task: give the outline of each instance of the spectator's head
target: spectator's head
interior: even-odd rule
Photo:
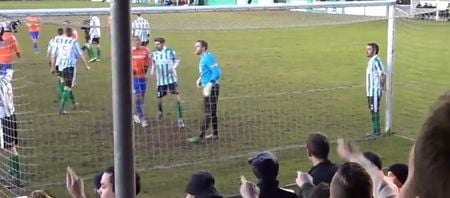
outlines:
[[[108,167],[103,173],[101,179],[101,186],[99,191],[100,195],[100,198],[114,198],[115,196],[115,188],[114,167]],[[136,182],[136,195],[138,195],[140,191],[140,177],[138,173],[136,173],[136,178],[135,176]]]
[[[360,165],[356,163],[352,162],[347,162],[342,165],[338,170],[332,180],[330,187],[330,198],[346,198],[350,197],[361,198],[371,198],[373,189],[372,185],[372,181],[369,175],[364,168]]]
[[[101,180],[102,178],[103,172],[101,172],[97,174],[94,177],[94,191],[96,195],[96,197],[100,197]]]
[[[382,161],[379,155],[373,152],[368,151],[363,153],[364,157],[374,164],[381,172],[382,169]]]
[[[326,135],[320,132],[313,132],[308,135],[306,143],[306,147],[307,153],[309,158],[313,158],[313,157],[320,160],[324,160],[328,158],[328,156],[330,149],[330,145]]]
[[[276,180],[276,178],[278,174],[279,169],[279,165],[276,156],[272,153],[268,151],[264,151],[256,154],[249,158],[248,162],[252,167],[254,173],[256,177],[260,180],[267,181]]]
[[[57,31],[57,35],[62,36],[64,33],[64,29],[62,28],[58,28]]]
[[[310,198],[329,198],[330,196],[330,186],[326,183],[320,182],[313,190],[310,195]]]
[[[73,29],[70,27],[66,27],[65,29],[65,33],[67,37],[73,37]]]
[[[141,13],[135,14],[137,15],[137,17],[141,17]]]
[[[194,173],[191,177],[189,182],[186,187],[185,192],[188,196],[189,197],[202,197],[206,198],[211,197],[218,197],[216,190],[214,186],[215,182],[214,177],[209,173],[204,171],[201,171]]]
[[[391,179],[396,186],[400,189],[406,181],[408,174],[408,167],[406,164],[402,164],[398,163],[399,164],[394,164],[389,167],[387,176]]]
[[[156,50],[162,50],[164,48],[165,44],[165,39],[161,37],[158,37],[154,39],[154,43],[156,48],[158,49]]]
[[[372,57],[378,54],[379,50],[379,47],[377,43],[368,43],[367,46],[367,55],[368,57]]]
[[[30,196],[30,198],[52,198],[52,196],[48,195],[45,191],[41,190],[36,190],[32,192]]]
[[[416,142],[415,148],[414,165],[410,167],[413,172],[414,185],[413,189],[415,189],[419,197],[424,198],[428,197],[439,198],[450,197],[450,159],[449,155],[450,151],[450,92],[448,92],[441,96],[435,105],[431,115],[426,120],[421,129],[421,132]]]
[[[196,55],[200,55],[204,53],[204,52],[208,50],[208,43],[204,40],[197,40],[195,44],[195,53]]]

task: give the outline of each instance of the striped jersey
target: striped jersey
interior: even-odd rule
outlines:
[[[149,41],[150,29],[150,25],[148,21],[149,20],[147,20],[141,16],[140,16],[134,20],[132,24],[132,35],[141,38],[139,39],[143,42]]]
[[[17,52],[20,52],[20,50],[18,42],[16,38],[12,32],[4,32],[3,37],[3,41],[0,41],[0,64],[12,64],[14,61],[14,57]]]
[[[41,18],[39,17],[30,16],[26,17],[26,23],[29,28],[29,32],[39,32],[40,30],[41,22]]]
[[[6,75],[1,76],[0,79],[0,118],[3,118],[8,117],[14,114],[15,110],[14,105],[14,100],[13,89],[11,83],[13,76],[13,70],[9,68],[6,72]]]
[[[139,48],[133,49],[132,54],[133,76],[136,78],[146,78],[146,74],[147,70],[150,65],[150,53],[147,47],[139,47]]]
[[[380,96],[383,89],[381,82],[381,77],[384,73],[384,67],[382,62],[378,55],[372,56],[369,60],[366,71],[366,90],[367,96]]]
[[[178,82],[177,81],[177,75],[174,66],[176,62],[180,62],[174,50],[170,48],[164,47],[161,51],[157,50],[152,53],[153,68],[156,68],[156,72],[157,84],[159,86],[163,85],[167,85]]]
[[[101,36],[101,26],[99,18],[97,16],[93,16],[90,18],[90,22],[89,27],[90,25],[89,36],[92,38],[100,38]]]
[[[63,38],[65,36],[61,35],[58,35],[54,37],[49,41],[47,51],[47,55],[49,55],[50,57],[52,50],[52,49],[56,48],[56,47],[59,41],[60,42]]]
[[[55,65],[58,66],[59,71],[63,71],[66,68],[72,67],[76,67],[77,60],[82,56],[82,52],[81,48],[79,44],[75,39],[65,36],[63,36],[62,39],[57,41],[56,46],[56,47],[52,49],[52,56],[56,56],[56,61]]]

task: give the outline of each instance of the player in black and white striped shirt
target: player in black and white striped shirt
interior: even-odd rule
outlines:
[[[52,57],[51,52],[57,47],[59,43],[61,43],[64,37],[64,29],[62,28],[58,28],[57,31],[57,35],[52,38],[49,42],[47,50],[48,63],[50,68],[51,68],[51,59]],[[58,78],[57,85],[58,96],[56,101],[59,101],[59,97],[60,98],[64,88],[64,84],[62,79],[59,74],[58,69],[55,70],[57,71],[56,73]]]
[[[149,42],[150,36],[150,26],[149,22],[145,18],[140,15],[142,14],[137,14],[137,18],[133,21],[132,26],[132,36],[137,37],[139,37],[141,41],[143,46],[147,46]]]

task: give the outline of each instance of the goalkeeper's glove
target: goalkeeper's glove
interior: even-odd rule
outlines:
[[[198,78],[196,82],[197,89],[198,87],[199,89],[202,88],[201,85],[201,78]]]
[[[211,91],[213,86],[213,83],[209,82],[210,83],[207,83],[205,87],[203,89],[203,93],[204,97],[209,97],[211,95]]]

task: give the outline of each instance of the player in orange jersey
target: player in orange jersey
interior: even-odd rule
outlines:
[[[39,53],[39,44],[38,46],[39,40],[39,33],[41,29],[41,18],[36,16],[29,16],[27,17],[26,18],[26,23],[29,28],[29,33],[33,42],[33,50],[36,52],[34,53]]]
[[[14,62],[14,55],[16,55],[20,60],[21,56],[19,45],[17,40],[14,35],[14,32],[17,32],[18,26],[17,21],[13,21],[15,22],[10,22],[5,26],[7,27],[0,27],[0,75],[3,75],[2,76],[6,74],[6,70],[11,69]]]
[[[151,56],[150,52],[147,47],[141,46],[141,42],[139,37],[133,37],[132,41],[133,41],[132,59],[133,65],[133,92],[135,97],[135,101],[136,109],[134,116],[133,116],[135,123],[141,123],[142,127],[148,127],[148,122],[145,117],[144,110],[144,100],[145,94],[147,87],[147,77],[146,77],[148,69],[151,63]]]

